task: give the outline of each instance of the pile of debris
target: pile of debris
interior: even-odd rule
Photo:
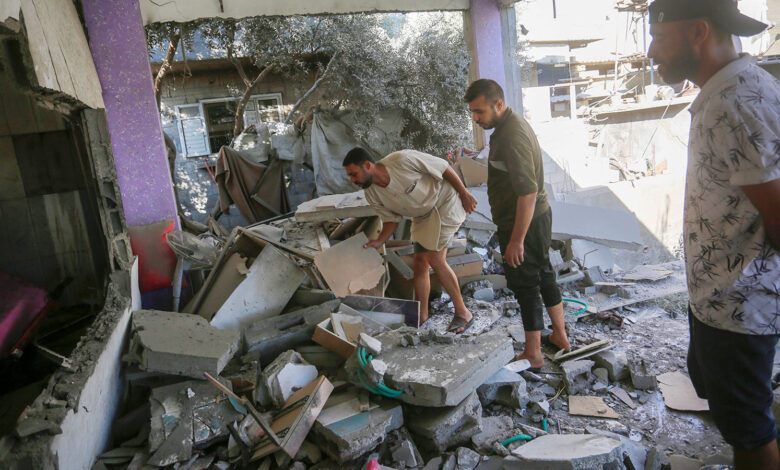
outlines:
[[[381,232],[381,222],[361,192],[321,197],[301,204],[294,216],[284,216],[232,230],[201,288],[180,313],[144,310],[133,312],[126,362],[126,396],[111,439],[116,447],[100,456],[94,468],[173,468],[194,470],[240,468],[424,468],[428,470],[490,468],[642,468],[660,468],[663,453],[644,449],[626,436],[593,427],[586,433],[564,433],[548,424],[552,410],[566,408],[571,415],[616,418],[618,405],[604,403],[603,396],[618,397],[622,406],[633,407],[638,390],[668,386],[675,397],[690,384],[685,376],[656,377],[632,362],[607,338],[582,338],[572,353],[550,352],[545,368],[531,373],[528,361],[513,361],[525,341],[516,300],[506,286],[484,187],[470,188],[481,203],[451,243],[447,259],[462,285],[465,300],[477,321],[465,335],[446,333],[453,305],[432,275],[431,319],[420,326],[420,304],[414,300],[409,222],[400,224],[394,238],[381,252],[362,247]],[[559,250],[552,252],[562,286],[592,306],[569,319],[570,330],[577,320],[611,312],[677,289],[678,271],[645,267],[632,271],[619,271],[602,242],[635,244],[638,234],[616,240],[612,229],[573,235],[565,227],[555,231]]]

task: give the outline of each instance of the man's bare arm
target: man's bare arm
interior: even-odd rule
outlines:
[[[504,259],[510,266],[515,267],[524,261],[524,240],[534,215],[537,193],[532,193],[527,195],[519,196],[517,200],[515,220],[510,241],[504,254]]]
[[[443,178],[451,184],[455,188],[459,195],[464,208],[467,213],[472,213],[477,204],[476,199],[470,194],[457,174],[451,167],[448,167],[443,174]]]
[[[364,248],[380,248],[390,237],[395,231],[399,224],[396,222],[383,222],[383,227],[377,239],[370,241],[364,245]]]
[[[748,198],[757,209],[762,218],[767,236],[770,242],[776,250],[780,250],[780,178],[766,183],[741,187]]]

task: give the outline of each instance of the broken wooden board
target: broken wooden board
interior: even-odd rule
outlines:
[[[271,425],[272,430],[278,435],[283,435],[281,449],[293,459],[323,408],[334,388],[330,381],[324,376],[320,376],[309,384],[291,395],[280,412],[275,415]],[[247,430],[247,435],[259,440],[250,461],[255,461],[279,450],[279,446],[275,445],[265,434],[254,419]]]
[[[364,191],[362,190],[353,193],[328,195],[301,203],[295,213],[295,219],[300,222],[322,222],[335,219],[341,219],[355,217],[366,217],[377,216],[376,212],[370,205],[366,199]]]
[[[382,258],[376,250],[363,248],[369,239],[361,232],[356,235],[315,256],[314,262],[325,281],[337,297],[342,297],[375,288],[379,283],[385,273],[385,268]]]
[[[636,409],[637,405],[631,398],[625,390],[618,386],[617,386],[609,390],[611,394],[615,396],[632,409]]]
[[[581,359],[610,348],[611,346],[611,339],[604,339],[570,351],[565,353],[563,350],[558,351],[552,358],[557,362],[563,362],[574,359]]]
[[[569,414],[574,415],[596,417],[601,418],[618,419],[621,417],[605,403],[601,397],[587,396],[577,396],[573,395],[569,397]]]
[[[709,411],[708,401],[700,398],[698,396],[689,377],[678,371],[674,372],[668,372],[661,375],[657,376],[658,384],[659,388],[663,395],[665,405],[671,409],[681,411]]]

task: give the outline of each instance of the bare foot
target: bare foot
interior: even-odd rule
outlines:
[[[523,353],[517,356],[515,360],[521,360],[525,359],[529,361],[532,368],[540,368],[544,366],[544,360],[540,350],[536,354],[532,354],[530,351],[526,350]]]
[[[571,346],[566,334],[564,329],[564,331],[555,331],[550,335],[549,340],[552,344],[560,349],[562,349],[567,352],[571,351]]]
[[[472,320],[473,316],[468,310],[465,310],[465,312],[455,312],[455,316],[462,318],[465,320],[466,324]],[[465,326],[455,330],[455,333],[458,334],[462,333],[465,329]]]

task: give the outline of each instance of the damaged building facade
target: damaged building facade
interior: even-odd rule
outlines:
[[[572,61],[572,44],[595,44],[608,38],[565,39],[567,74],[558,74],[556,60],[534,60],[535,81],[527,81],[515,60],[517,42],[545,27],[526,22],[523,5],[511,0],[344,0],[326,9],[317,2],[194,1],[10,0],[0,9],[0,213],[6,222],[0,246],[0,294],[14,307],[3,311],[3,370],[14,380],[4,385],[0,469],[311,469],[362,468],[486,469],[497,468],[627,469],[693,468],[730,462],[730,456],[684,372],[685,275],[676,250],[681,231],[683,162],[691,96],[678,89],[668,96],[654,82],[641,37],[621,61]],[[203,18],[444,10],[462,12],[471,65],[468,78],[491,77],[504,86],[510,106],[524,110],[539,135],[554,210],[552,263],[567,301],[567,323],[574,349],[566,354],[545,343],[546,366],[538,371],[514,357],[526,342],[517,301],[507,288],[487,197],[485,153],[455,148],[449,160],[479,203],[448,247],[448,259],[476,321],[465,336],[446,332],[453,306],[434,274],[432,278],[431,318],[421,326],[419,302],[415,301],[409,221],[404,221],[381,252],[361,248],[382,230],[378,215],[340,172],[344,149],[359,145],[343,122],[320,120],[307,138],[274,131],[262,153],[249,133],[225,147],[219,119],[224,98],[204,89],[163,93],[162,103],[175,110],[173,120],[160,119],[143,25]],[[275,81],[254,96],[254,124],[279,120],[297,95]],[[195,223],[181,218],[184,195],[175,178],[194,174],[211,195]],[[646,2],[621,0],[602,7],[642,31]],[[173,138],[179,170],[172,175],[164,132]],[[207,214],[224,204],[241,215],[219,221]],[[551,57],[550,39],[534,39],[531,44]],[[487,135],[475,127],[474,149],[483,148]],[[648,80],[639,87],[616,82],[622,78]],[[576,6],[552,0],[554,12]],[[755,17],[767,14],[756,1]],[[561,109],[567,95],[576,105]]]

